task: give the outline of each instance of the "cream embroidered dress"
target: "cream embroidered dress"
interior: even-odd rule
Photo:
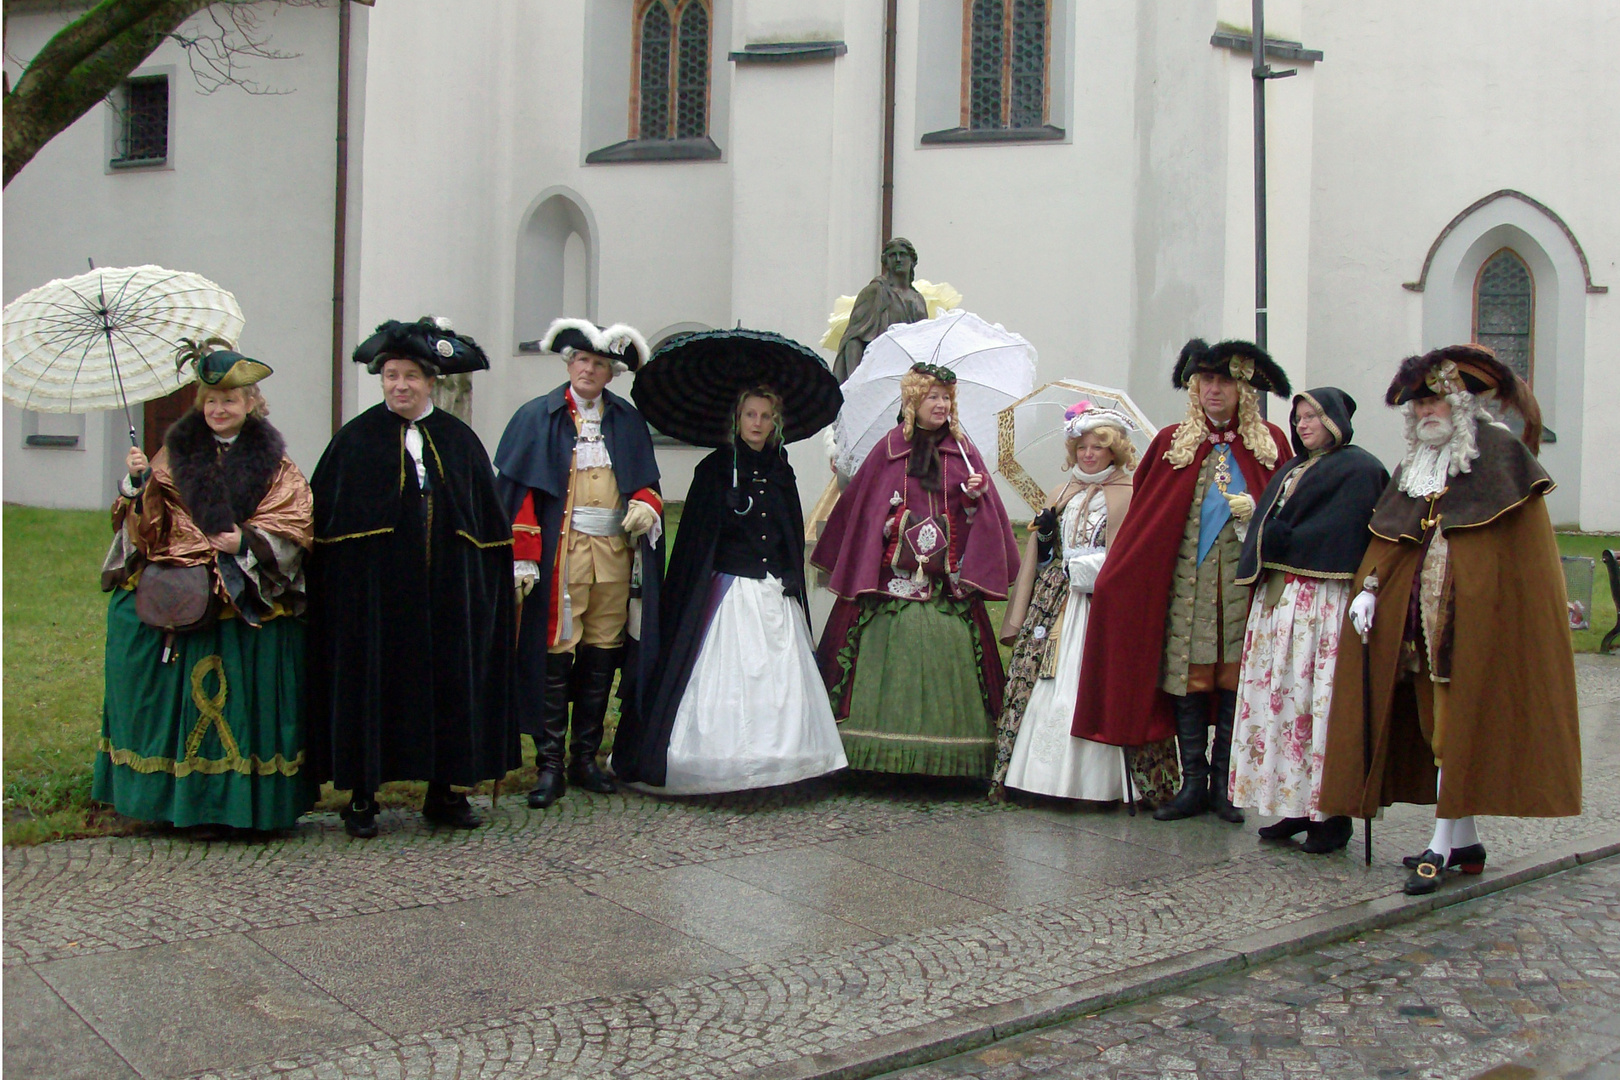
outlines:
[[[1049,677],[1044,670],[1030,694],[1004,782],[1007,787],[1058,797],[1103,801],[1125,799],[1125,756],[1120,747],[1079,739],[1070,734],[1079,687],[1081,661],[1092,591],[1106,554],[1107,507],[1102,487],[1097,487],[1089,499],[1071,498],[1062,515],[1060,533],[1070,592],[1059,622],[1056,662]]]

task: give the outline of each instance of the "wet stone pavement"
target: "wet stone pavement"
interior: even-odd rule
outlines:
[[[1485,1078],[1504,1080],[1563,1077],[1597,1080],[1620,1078],[1620,862],[1618,856],[1430,915],[1425,919],[1067,1023],[934,1064],[890,1074],[888,1080],[1128,1080],[1171,1077],[1175,1080],[1274,1080],[1309,1075],[1345,1080]]]
[[[1051,804],[993,806],[961,785],[855,777],[819,781],[770,792],[688,800],[573,794],[543,814],[508,796],[473,833],[433,832],[413,813],[385,814],[378,840],[350,842],[334,816],[310,817],[294,835],[269,843],[198,843],[165,834],[64,843],[4,852],[4,1046],[8,1076],[385,1078],[805,1076],[927,1041],[923,1034],[1041,1001],[1082,999],[1072,988],[1132,981],[1208,951],[1238,960],[1298,934],[1300,923],[1387,901],[1405,879],[1398,858],[1423,847],[1431,818],[1421,808],[1399,807],[1378,823],[1375,865],[1361,866],[1359,833],[1350,853],[1312,859],[1211,818],[1172,824]],[[1588,782],[1581,819],[1484,821],[1493,868],[1558,848],[1616,840],[1620,814],[1620,661],[1581,657],[1578,667]],[[1190,1017],[1218,1048],[1245,1023],[1304,1047],[1319,1032],[1270,1030],[1282,1022],[1255,968],[1229,985],[1258,1004]],[[1078,1051],[1052,1060],[1049,1075],[1160,1076],[1164,1063],[1095,1074]],[[1382,1030],[1425,1033],[1428,1020],[1452,1021],[1438,990],[1411,1005],[1441,1010]],[[1143,1007],[1196,1011],[1201,989]],[[1443,912],[1395,931],[1421,941]],[[986,1067],[1029,1076],[1030,1054]],[[1279,1076],[1280,1056],[1260,1062],[1273,1072],[1216,1071],[1205,1075]],[[1317,966],[1299,994],[1341,973]],[[1110,1031],[1161,1029],[1145,1014]],[[1324,1026],[1334,1003],[1322,997],[1311,1026]],[[1350,952],[1323,962],[1361,972]],[[1301,1058],[1297,1071],[1338,1072]]]

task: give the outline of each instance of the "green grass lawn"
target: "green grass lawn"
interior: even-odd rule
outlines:
[[[50,511],[9,505],[3,508],[4,567],[4,722],[3,727],[4,839],[7,844],[24,844],[76,836],[142,829],[90,801],[90,765],[100,726],[106,597],[98,588],[99,568],[111,535],[105,512]],[[1595,651],[1603,632],[1614,625],[1615,611],[1602,562],[1597,564],[1593,630],[1574,635],[1577,651]],[[1620,536],[1559,536],[1563,553],[1596,556],[1606,547],[1620,547]],[[380,795],[385,804],[415,804],[423,784],[389,784]],[[503,792],[521,792],[533,781],[532,750],[525,739],[526,769],[505,781]],[[672,503],[666,520],[672,538],[679,521],[680,505]],[[336,810],[341,801],[327,788],[321,806]],[[990,610],[992,624],[999,626],[1001,604]],[[609,741],[617,713],[614,708],[609,715]]]

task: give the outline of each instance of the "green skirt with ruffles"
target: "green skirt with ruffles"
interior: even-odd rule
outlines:
[[[175,636],[178,659],[160,663],[164,635],[136,618],[134,592],[120,587],[109,601],[103,724],[94,765],[93,797],[129,817],[179,826],[217,824],[262,830],[288,829],[312,806],[316,793],[305,764],[302,718],[305,625],[295,617],[274,617],[255,629],[234,618],[222,619],[212,629]]]
[[[952,599],[936,588],[933,599],[921,601],[864,596],[860,600],[860,612],[838,657],[844,680],[848,680],[848,715],[838,724],[850,768],[882,772],[987,778],[995,761],[995,723],[987,708],[982,672],[986,659],[974,627],[972,601]],[[840,701],[844,687],[834,687],[833,698]],[[987,659],[999,666],[999,655]]]

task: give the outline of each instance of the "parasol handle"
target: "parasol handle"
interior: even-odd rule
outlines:
[[[139,447],[140,443],[132,416],[116,358],[113,328],[107,314],[104,290],[98,297],[103,306],[100,313],[108,346],[111,363],[120,398],[126,418],[126,423],[132,448]],[[93,259],[89,259],[91,270],[95,269]]]

